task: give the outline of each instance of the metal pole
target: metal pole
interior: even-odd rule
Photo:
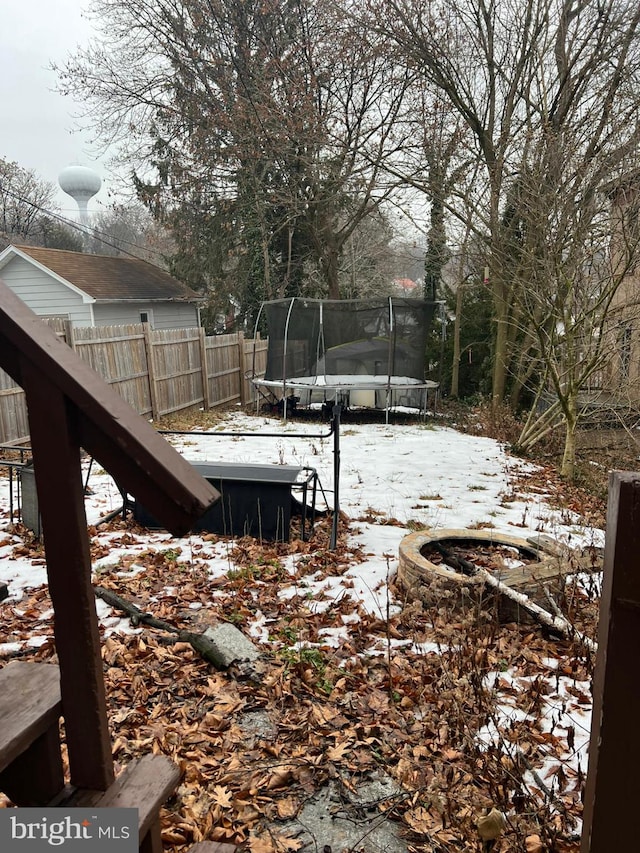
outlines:
[[[252,355],[252,379],[255,379],[256,375],[256,345],[258,332],[258,328],[260,319],[265,303],[262,303],[258,312],[254,326],[253,350]]]
[[[333,414],[332,423],[334,439],[334,507],[332,523],[332,529],[330,541],[330,550],[335,550],[337,546],[338,532],[338,525],[340,509],[339,496],[340,464],[340,425],[341,403],[336,403],[333,407]]]
[[[156,431],[162,435],[196,435],[218,439],[221,437],[243,437],[260,438],[269,437],[282,439],[283,438],[314,438],[321,439],[331,437],[333,431],[331,427],[327,433],[315,433],[265,432],[261,431],[257,433],[254,431],[219,431],[213,432],[205,430],[168,430],[160,429]]]
[[[287,357],[288,333],[290,318],[295,300],[295,297],[292,297],[288,311],[285,326],[283,341],[283,387],[283,395],[282,399],[283,407],[283,418],[286,422],[287,416],[286,383],[287,377]]]
[[[389,408],[391,400],[391,379],[394,363],[395,337],[395,329],[392,296],[388,298],[389,311],[389,334],[388,357],[388,362],[387,383],[385,405],[385,424],[389,424]]]

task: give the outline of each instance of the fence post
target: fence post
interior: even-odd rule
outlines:
[[[206,337],[204,328],[199,326],[199,338],[201,365],[203,388],[203,407],[205,411],[209,411],[211,407],[210,393],[209,388],[209,373],[207,357]]]
[[[240,372],[239,393],[241,406],[244,406],[246,402],[245,383],[246,368],[245,361],[245,341],[244,334],[241,330],[238,334],[239,371]]]
[[[74,329],[73,323],[70,319],[65,319],[64,324],[64,335],[65,341],[70,348],[75,351],[76,349]]]
[[[153,353],[153,345],[151,337],[151,328],[149,323],[143,323],[144,342],[146,355],[150,398],[152,413],[152,420],[159,420],[159,414],[156,389],[155,367]]]
[[[638,849],[637,811],[640,794],[640,737],[637,732],[640,715],[640,657],[638,653],[640,632],[640,573],[637,568],[640,549],[640,473],[615,472],[610,475],[603,579],[598,636],[598,649],[593,688],[593,706],[588,773],[585,794],[581,853],[605,853]]]

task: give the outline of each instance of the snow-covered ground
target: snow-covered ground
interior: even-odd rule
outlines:
[[[351,597],[372,614],[383,618],[389,597],[386,581],[397,572],[399,541],[416,526],[449,528],[488,527],[524,538],[542,533],[573,544],[603,545],[603,531],[583,528],[577,518],[551,508],[544,493],[522,489],[531,465],[508,455],[497,441],[420,421],[410,424],[379,424],[343,425],[341,432],[340,508],[353,520],[351,537],[365,558],[337,576],[318,575],[305,578],[307,596],[320,608],[336,598]],[[298,465],[315,468],[330,504],[333,500],[334,443],[325,424],[293,421],[285,422],[235,413],[206,435],[171,436],[171,444],[189,460]],[[546,696],[549,729],[568,738],[563,761],[585,772],[590,709],[583,699],[589,688],[554,672],[556,663],[550,660],[545,673],[553,687]],[[21,542],[9,528],[7,479],[0,480],[0,505],[5,533],[0,541],[0,579],[9,585],[10,597],[0,608],[20,600],[24,592],[47,582],[44,562],[34,565],[31,555],[19,556],[15,546]],[[104,544],[109,552],[95,562],[94,569],[115,568],[122,557],[128,559],[127,572],[136,571],[135,554],[172,547],[177,542],[163,531],[129,536],[98,530],[93,542]],[[478,735],[483,742],[497,741],[506,727],[528,713],[513,698],[528,685],[511,673],[501,671],[490,678],[499,696],[496,718]],[[178,542],[181,560],[189,560],[194,554],[207,564],[212,578],[225,576],[230,568],[230,542],[191,534]],[[121,505],[121,495],[109,476],[93,462],[89,479],[91,493],[86,500],[87,520],[91,525]],[[108,631],[129,629],[128,624],[103,603],[98,601],[99,617]],[[324,633],[327,645],[338,644],[348,636],[349,618],[342,627]],[[256,641],[268,642],[268,634],[259,616],[249,628]],[[52,628],[43,619],[41,631],[29,641],[36,646]],[[299,584],[283,585],[279,594],[284,597],[299,594]],[[16,648],[15,642],[0,643],[0,655]],[[246,436],[224,436],[224,430],[250,433]],[[295,568],[296,554],[288,556],[290,570]],[[537,769],[544,778],[546,766]]]

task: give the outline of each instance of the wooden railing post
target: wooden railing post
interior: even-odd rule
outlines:
[[[39,368],[23,357],[21,367],[24,387],[27,395],[32,449],[39,505],[44,536],[49,591],[55,612],[54,629],[56,649],[59,661],[62,694],[66,699],[63,709],[72,785],[105,791],[114,778],[97,613],[91,578],[91,565],[76,422],[64,394],[50,381],[45,381]]]
[[[630,851],[638,848],[637,808],[640,797],[640,738],[638,731],[640,712],[640,473],[614,472],[610,477],[603,579],[598,636],[598,650],[593,689],[593,708],[588,773],[585,794],[581,853],[611,853],[615,851]]]

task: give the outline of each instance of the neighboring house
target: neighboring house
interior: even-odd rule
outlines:
[[[0,278],[39,316],[69,319],[76,326],[102,326],[147,322],[155,329],[191,328],[199,326],[199,307],[203,300],[201,296],[162,270],[144,261],[129,257],[113,257],[37,247],[10,245],[0,255]]]
[[[640,405],[640,179],[640,173],[634,171],[624,181],[614,181],[608,191],[612,207],[612,235],[610,248],[612,275],[617,276],[620,281],[611,303],[607,326],[607,364],[603,374],[603,387],[615,401],[637,409]]]
[[[417,283],[413,280],[408,278],[397,278],[393,280],[393,288],[394,292],[401,296],[418,298],[422,295]]]

